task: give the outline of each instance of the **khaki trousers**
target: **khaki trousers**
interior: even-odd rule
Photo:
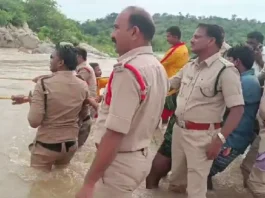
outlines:
[[[132,194],[135,189],[144,181],[148,174],[151,168],[151,158],[148,153],[148,149],[142,151],[133,152],[127,153],[118,153],[115,159],[105,172],[103,177],[96,185],[93,198],[132,198]]]
[[[208,145],[212,142],[213,139],[220,130],[221,129],[215,130],[191,130],[183,129],[176,125],[175,125],[173,129],[172,142],[172,167],[171,184],[176,185],[183,185],[187,184],[187,188],[188,198],[206,198],[207,188],[207,178],[211,168],[213,161],[207,159],[206,153]]]
[[[66,151],[65,143],[62,143],[62,151],[60,152],[56,152],[45,148],[39,144],[35,142],[30,149],[31,153],[31,167],[45,171],[51,171],[53,165],[60,167],[63,167],[69,164],[74,155],[77,150],[77,143],[70,147],[68,151]]]
[[[262,170],[256,167],[256,159],[257,155],[265,152],[265,129],[263,128],[260,132],[259,137],[258,135],[251,147],[249,152],[248,153],[241,166],[243,174],[246,180],[247,179],[248,179],[247,184],[248,187],[254,197],[255,198],[265,198],[265,171]],[[248,178],[248,173],[250,173]]]

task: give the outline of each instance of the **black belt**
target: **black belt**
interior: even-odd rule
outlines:
[[[63,151],[62,150],[62,144],[64,143],[45,143],[38,141],[36,141],[36,144],[39,144],[43,147],[52,151],[59,152]],[[76,144],[76,141],[67,141],[69,142],[64,142],[66,148],[66,152],[69,152],[69,148]]]

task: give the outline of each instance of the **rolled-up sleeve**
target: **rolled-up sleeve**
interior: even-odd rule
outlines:
[[[185,68],[182,68],[178,73],[169,79],[170,84],[170,88],[173,89],[177,89],[177,90],[179,89],[181,84],[181,80],[183,76],[183,69]]]
[[[36,128],[41,125],[42,121],[43,121],[45,112],[44,107],[44,94],[39,80],[36,85],[32,96],[31,101],[30,107],[28,115],[28,121],[30,125],[32,128]]]
[[[221,83],[222,91],[226,105],[229,108],[236,106],[244,105],[244,100],[243,96],[241,83],[240,79],[240,75],[237,69],[233,66],[229,67],[227,67],[223,72],[221,76]]]
[[[132,121],[136,111],[140,104],[140,96],[139,92],[140,88],[133,74],[129,73],[131,71],[126,70],[122,72],[116,72],[114,75],[111,88],[112,92],[112,96],[110,105],[109,109],[109,113],[105,123],[105,127],[109,129],[121,133],[126,134],[130,131]]]

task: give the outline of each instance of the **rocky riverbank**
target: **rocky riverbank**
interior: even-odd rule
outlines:
[[[36,33],[35,33],[29,28],[27,23],[26,23],[21,27],[16,27],[12,25],[9,25],[5,27],[0,27],[0,48],[17,48],[19,52],[21,52],[31,54],[51,54],[55,47],[56,46],[52,43],[47,41],[47,42],[40,41]],[[109,55],[102,52],[101,52],[95,48],[86,43],[80,43],[79,46],[84,48],[88,51],[88,56],[98,58],[107,58],[110,56]]]

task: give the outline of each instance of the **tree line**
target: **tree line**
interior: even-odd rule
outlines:
[[[62,41],[74,43],[85,42],[110,55],[115,55],[115,51],[110,36],[113,28],[113,24],[117,16],[117,13],[109,13],[106,17],[94,20],[87,19],[84,23],[68,18],[58,8],[58,3],[54,0],[0,0],[0,26],[6,26],[9,24],[16,26],[22,26],[26,22],[33,31],[36,32],[41,40],[48,40],[57,43]],[[247,33],[256,30],[265,34],[265,23],[263,23],[254,19],[242,19],[234,15],[229,19],[212,16],[208,17],[202,16],[197,17],[189,14],[185,15],[181,13],[177,15],[172,15],[167,13],[152,15],[156,26],[156,33],[152,43],[155,52],[165,52],[169,47],[166,41],[166,29],[171,26],[175,25],[179,26],[182,32],[182,40],[188,44],[196,28],[199,23],[209,23],[221,25],[224,29],[226,33],[226,40],[231,46],[240,43],[245,42]]]

